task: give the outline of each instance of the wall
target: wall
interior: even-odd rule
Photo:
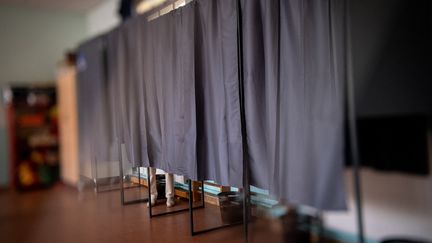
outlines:
[[[363,200],[365,233],[368,239],[375,240],[379,240],[391,236],[413,236],[432,240],[432,179],[431,177],[411,176],[394,173],[384,173],[366,169],[361,172]],[[334,212],[325,214],[325,222],[328,227],[339,231],[353,234],[357,233],[356,217],[352,181],[353,180],[351,171],[347,171],[345,177],[348,193],[349,210],[346,212]]]
[[[117,13],[118,5],[119,0],[106,0],[101,4],[90,10],[86,15],[86,25],[87,37],[90,38],[105,32],[111,29],[117,25],[120,21]]]
[[[8,84],[42,82],[53,82],[55,77],[56,67],[56,63],[62,59],[64,54],[68,49],[72,49],[85,37],[86,31],[86,23],[83,15],[63,12],[58,12],[20,8],[0,4],[0,88]],[[8,161],[7,156],[4,115],[3,104],[0,104],[0,187],[5,186],[8,180]]]
[[[355,67],[357,111],[360,116],[376,116],[406,114],[432,114],[432,97],[430,93],[432,86],[429,70],[432,65],[432,45],[432,35],[430,30],[432,26],[432,2],[427,0],[412,1],[406,0],[382,0],[378,1],[368,0],[351,0],[352,38],[352,46],[353,60]]]
[[[395,62],[389,62],[385,58],[392,57],[390,52],[399,50],[389,50],[390,43],[394,41],[394,35],[395,25],[399,25],[404,22],[413,23],[413,7],[425,6],[426,1],[417,1],[412,5],[412,1],[380,0],[353,0],[351,6],[353,58],[355,81],[360,115],[405,113],[410,112],[425,112],[428,106],[422,106],[430,101],[409,95],[402,87],[407,84],[413,85],[417,82],[418,86],[409,86],[416,91],[421,90],[422,85],[428,85],[422,79],[396,79],[393,74],[389,80],[387,75],[376,75],[376,67],[384,62],[385,64],[390,63],[392,67],[402,69],[396,71],[415,74],[405,66],[397,67],[399,64],[412,65],[423,59],[399,59]],[[415,236],[432,240],[432,176],[417,176],[398,173],[380,172],[364,168],[361,173],[365,227],[367,239],[378,240],[390,236]],[[331,229],[352,234],[357,233],[355,209],[351,171],[346,171],[345,177],[348,194],[349,210],[345,212],[325,213],[326,225]],[[394,94],[404,94],[398,97],[405,102],[383,102],[383,105],[375,105],[379,101],[378,96],[374,100],[375,104],[371,104],[371,90],[377,90],[379,86],[380,95],[390,90],[385,96],[385,100],[390,101],[396,99]],[[418,40],[414,37],[408,40],[411,44],[409,50],[417,50],[411,46]],[[431,57],[425,52],[424,57]],[[421,72],[430,71],[423,68]],[[419,26],[412,25],[414,30]],[[406,36],[399,35],[398,37],[406,38]],[[406,7],[407,2],[412,7]],[[431,88],[425,90],[430,93]],[[422,21],[421,25],[428,23]],[[418,66],[424,65],[422,61]],[[388,83],[393,81],[393,85]],[[399,85],[394,85],[395,81]],[[419,40],[421,44],[423,40]]]
[[[0,83],[5,84],[9,82],[18,82],[53,81],[55,77],[56,63],[61,60],[66,50],[75,48],[78,42],[84,38],[85,34],[85,19],[83,15],[62,12],[44,11],[25,9],[4,6],[0,8],[0,54]]]
[[[80,42],[102,33],[114,27],[120,21],[117,17],[117,0],[107,0],[87,12],[82,14],[39,10],[16,7],[0,4],[0,90],[8,84],[36,82],[53,82],[55,78],[56,66],[57,62],[61,60],[65,51],[74,49]],[[9,180],[8,176],[9,166],[6,136],[4,106],[0,98],[0,187],[6,187]],[[115,170],[119,166],[113,166],[109,171]]]

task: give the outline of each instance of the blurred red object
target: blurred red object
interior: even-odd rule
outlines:
[[[24,128],[31,127],[38,127],[43,126],[45,122],[45,118],[44,114],[30,114],[26,115],[20,116],[18,122],[19,126]]]

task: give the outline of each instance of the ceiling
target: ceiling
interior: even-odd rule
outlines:
[[[55,11],[63,11],[81,13],[87,12],[90,9],[103,2],[108,0],[0,0],[0,5],[5,4],[15,6],[33,8],[48,10]]]

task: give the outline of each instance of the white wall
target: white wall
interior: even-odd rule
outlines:
[[[369,169],[363,169],[361,173],[365,230],[367,238],[374,240],[379,240],[391,236],[406,236],[417,237],[432,241],[432,176],[421,176],[398,173],[381,172]],[[353,191],[353,179],[351,170],[345,172],[345,180],[347,185],[349,210],[347,212],[325,213],[325,220],[328,227],[341,231],[355,234],[357,230],[354,198]],[[429,141],[430,155],[432,155],[432,131],[429,134]],[[432,168],[432,160],[430,160],[430,168]]]
[[[413,236],[425,238],[432,241],[432,177],[415,176],[395,173],[386,173],[365,169],[361,173],[362,182],[363,204],[366,236],[370,239],[377,240],[390,236]],[[325,219],[326,225],[332,229],[355,234],[357,229],[354,199],[353,192],[352,175],[351,171],[346,171],[345,178],[349,194],[348,198],[349,208],[348,212],[341,212],[325,213]]]
[[[85,20],[84,15],[61,12],[45,11],[11,7],[4,6],[0,6],[0,84],[5,84],[9,82],[45,82],[55,80],[56,63],[61,60],[66,50],[75,48],[78,42],[84,39],[85,33]]]
[[[119,0],[106,0],[101,4],[90,10],[86,15],[86,19],[87,37],[90,38],[105,32],[111,29],[117,25],[121,21],[117,14],[118,4]]]
[[[68,49],[72,49],[85,37],[86,31],[86,24],[84,15],[60,12],[37,10],[0,5],[0,89],[7,84],[43,82],[53,82],[55,78],[56,64],[63,58],[64,54]],[[3,104],[0,101],[0,186],[5,186],[8,180],[8,162],[6,143],[6,130],[4,124]]]
[[[101,4],[83,14],[43,10],[9,6],[0,4],[0,89],[8,84],[43,82],[54,82],[56,69],[56,64],[63,58],[65,51],[75,49],[79,43],[89,38],[104,32],[115,26],[120,21],[117,17],[117,0],[106,0]],[[5,116],[2,103],[0,100],[0,187],[7,186],[9,168],[6,141]]]

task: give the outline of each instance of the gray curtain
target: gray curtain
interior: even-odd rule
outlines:
[[[89,82],[92,72],[89,71],[91,67],[87,64],[89,59],[86,51],[91,48],[86,48],[86,44],[82,44],[78,49],[79,57],[78,55],[77,70],[77,82],[76,86],[77,92],[78,122],[78,128],[79,156],[79,160],[82,165],[86,163],[91,165],[92,161],[91,134],[91,129],[92,121],[90,116],[91,106],[87,104],[92,101],[88,98],[91,91],[89,88],[90,82]]]
[[[196,1],[195,38],[195,76],[197,111],[197,138],[198,174],[200,179],[212,179],[221,184],[241,187],[243,175],[243,156],[240,114],[238,69],[238,43],[237,20],[238,16],[237,1],[233,0],[216,1],[206,0]]]
[[[181,174],[194,179],[210,179],[226,185],[241,186],[242,178],[242,150],[240,120],[238,68],[237,9],[236,0],[222,1],[201,0],[192,3],[149,22],[142,16],[127,21],[117,28],[107,34],[109,77],[109,88],[113,102],[110,107],[114,125],[112,130],[120,143],[125,144],[129,161],[137,165],[156,167],[172,173]]]
[[[124,143],[123,136],[121,132],[122,130],[120,126],[120,118],[119,114],[120,110],[119,105],[119,99],[118,86],[121,80],[119,76],[118,68],[118,64],[117,51],[115,47],[119,44],[119,28],[117,28],[106,34],[106,56],[107,76],[108,98],[106,104],[108,108],[109,116],[106,122],[110,123],[109,124],[109,131],[108,131],[111,135],[111,139],[110,146],[111,144],[110,157],[114,160],[120,160],[120,155],[119,144]]]
[[[196,179],[196,128],[194,58],[194,5],[189,5],[149,22],[143,16],[140,21],[143,63],[139,70],[143,78],[140,86],[141,128],[142,141],[146,141],[146,145],[143,150],[147,152],[148,158],[151,166],[162,169],[167,172],[184,175],[191,178]]]
[[[195,1],[196,8],[195,31],[195,70],[197,133],[197,166],[199,179],[212,179],[221,184],[241,187],[243,168],[242,164],[243,158],[239,96],[238,61],[238,34],[237,23],[238,13],[236,0],[213,1],[209,0]]]
[[[78,80],[77,85],[78,93],[78,111],[79,133],[80,161],[87,163],[107,161],[111,159],[110,152],[112,138],[109,127],[109,108],[106,103],[110,100],[108,92],[105,44],[105,36],[100,36],[83,43],[78,49],[79,56],[78,63]]]
[[[143,63],[142,67],[143,83],[140,89],[142,99],[140,103],[142,110],[141,125],[142,141],[146,141],[146,149],[151,166],[173,173],[185,175],[193,179],[210,179],[226,185],[240,186],[242,179],[242,153],[239,100],[237,41],[237,8],[235,0],[225,1],[202,0],[194,2],[147,23],[146,18],[141,18],[141,24]]]
[[[340,1],[320,0],[293,0],[287,1],[247,0],[242,3],[243,13],[243,34],[245,106],[247,129],[247,138],[252,184],[269,189],[272,194],[285,199],[294,204],[303,204],[322,209],[345,209],[345,198],[342,173],[343,165],[343,139],[344,101],[343,68],[343,25],[342,5]]]
[[[120,145],[124,143],[123,128],[122,130],[121,121],[120,108],[119,87],[123,79],[120,75],[120,62],[119,53],[118,49],[121,42],[120,33],[121,35],[120,27],[119,27],[112,30],[106,34],[106,46],[108,74],[108,90],[110,98],[108,103],[111,117],[110,121],[111,123],[110,130],[113,135],[114,142],[117,146],[116,153],[117,159],[120,160],[121,156]]]
[[[136,165],[151,166],[195,179],[209,179],[221,184],[242,187],[243,153],[239,83],[239,45],[242,44],[245,100],[246,136],[252,184],[269,190],[274,195],[295,204],[305,204],[321,209],[342,209],[346,206],[342,177],[343,154],[344,44],[342,0],[291,0],[287,1],[249,0],[242,1],[242,31],[243,42],[239,43],[238,12],[237,0],[197,0],[150,22],[143,16],[132,18],[107,34],[108,77],[107,82],[109,101],[105,102],[112,122],[104,129],[115,135],[117,142],[125,144],[129,160]],[[98,93],[88,93],[92,88],[79,87],[83,94],[90,96]],[[98,109],[89,104],[84,110],[91,113]],[[86,127],[95,132],[100,130]],[[84,101],[80,107],[89,103]],[[84,77],[88,80],[97,78]]]
[[[142,112],[140,105],[141,93],[139,88],[142,83],[142,56],[140,51],[142,47],[142,42],[140,32],[139,18],[133,18],[126,21],[120,26],[107,34],[107,50],[109,73],[109,90],[112,100],[110,104],[112,125],[111,129],[115,135],[117,145],[124,144],[128,161],[135,166],[148,166],[148,159],[145,150],[146,142],[142,140],[140,121]]]

